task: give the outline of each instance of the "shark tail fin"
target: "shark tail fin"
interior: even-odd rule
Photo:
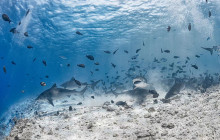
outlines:
[[[210,51],[211,55],[213,54],[213,47]]]
[[[94,91],[95,86],[102,80],[97,80],[99,81],[93,82],[91,85],[91,87]]]

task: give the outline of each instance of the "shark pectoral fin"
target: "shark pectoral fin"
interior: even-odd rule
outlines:
[[[54,106],[52,98],[47,98],[47,99],[50,105],[51,104],[53,106]]]

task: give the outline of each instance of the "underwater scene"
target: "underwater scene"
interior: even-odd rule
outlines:
[[[220,140],[220,0],[215,0],[0,0],[0,121],[0,140],[159,140]]]

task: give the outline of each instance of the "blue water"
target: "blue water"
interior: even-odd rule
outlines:
[[[111,76],[126,76],[122,70],[127,70],[131,65],[128,61],[132,56],[136,55],[135,51],[140,48],[137,65],[144,69],[152,70],[161,68],[173,62],[178,63],[184,62],[187,56],[192,59],[187,67],[187,75],[192,76],[197,76],[202,73],[207,72],[212,73],[219,73],[220,69],[220,62],[219,51],[214,51],[213,55],[200,47],[211,47],[220,45],[220,4],[219,0],[213,0],[206,3],[205,0],[148,0],[110,0],[48,0],[0,0],[0,14],[6,13],[13,22],[9,23],[0,18],[0,58],[0,77],[0,114],[7,112],[11,106],[21,101],[26,101],[31,98],[35,97],[55,83],[60,84],[68,80],[73,76],[80,81],[98,80],[99,79],[106,80],[105,73]],[[84,56],[91,54],[100,65],[98,67]],[[169,61],[158,64],[152,63],[155,57],[159,59],[163,57]],[[108,50],[112,52],[119,48],[118,52],[114,55],[102,52]],[[12,34],[9,30],[14,27],[20,32],[17,34]],[[161,48],[164,50],[168,49],[172,52],[169,54],[161,54]],[[87,65],[84,69],[76,66],[81,63]],[[197,70],[191,67],[190,64],[195,64],[200,68]],[[48,85],[43,88],[39,83],[43,81]],[[188,31],[188,24],[192,23],[192,30]],[[171,31],[167,32],[167,26],[171,26]],[[84,35],[77,35],[75,31],[79,31]],[[170,72],[166,71],[159,74],[166,75]],[[32,49],[27,49],[28,44],[34,47]],[[47,66],[43,65],[42,60],[46,60]],[[25,37],[23,32],[28,32],[29,36]],[[181,57],[178,59],[172,59],[175,55]],[[4,65],[7,70],[6,75],[3,70]],[[116,64],[116,69],[112,67],[111,63]],[[209,9],[212,14],[210,18],[208,15]],[[26,17],[25,15],[29,8],[30,12]],[[14,61],[17,65],[12,65],[10,61]],[[124,49],[128,51],[128,54],[124,53]],[[200,55],[200,58],[196,58],[195,55]],[[100,71],[94,71],[97,67]],[[44,78],[47,74],[50,78]],[[92,76],[90,71],[95,72]],[[72,65],[67,68],[67,64]],[[65,57],[65,60],[59,57]],[[17,24],[21,21],[21,25]],[[36,58],[35,62],[32,61]]]

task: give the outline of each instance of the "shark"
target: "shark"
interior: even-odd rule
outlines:
[[[56,84],[55,83],[52,87],[46,90],[39,95],[36,99],[37,100],[47,100],[49,104],[52,104],[50,105],[54,106],[53,100],[62,98],[62,97],[70,95],[76,95],[83,96],[84,98],[84,94],[87,89],[87,86],[83,89],[80,91],[66,89],[62,88],[58,88]]]
[[[92,81],[92,83],[90,84],[85,83],[87,82],[83,83],[79,83],[81,84],[77,83],[77,80],[73,77],[68,81],[67,81],[60,85],[62,87],[65,89],[78,89],[84,87],[90,87],[94,90],[96,86],[101,80],[96,81]]]

